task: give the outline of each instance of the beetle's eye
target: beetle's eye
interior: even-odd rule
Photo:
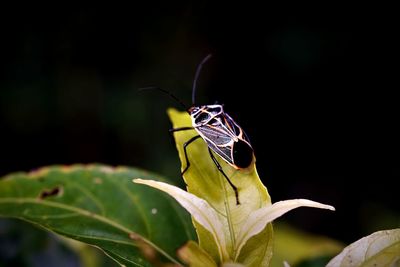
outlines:
[[[199,114],[195,120],[195,123],[200,123],[205,121],[209,119],[210,117],[210,115],[208,113],[204,112],[203,112]]]

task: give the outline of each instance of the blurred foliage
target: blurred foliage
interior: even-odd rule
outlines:
[[[304,267],[325,266],[329,261],[329,260],[335,256],[343,249],[344,245],[341,243],[328,237],[323,236],[319,236],[314,233],[305,232],[287,224],[277,222],[279,223],[274,223],[274,252],[271,264],[272,267],[282,266],[282,262],[287,261],[292,267]]]
[[[0,242],[2,254],[0,266],[63,266],[83,266],[87,267],[94,266],[118,266],[115,262],[110,259],[97,249],[93,248],[82,243],[76,244],[70,244],[69,241],[65,241],[54,235],[18,220],[1,219],[0,222],[1,229]],[[343,245],[331,239],[302,232],[290,226],[279,223],[274,223],[275,235],[275,250],[271,266],[275,267],[282,266],[283,259],[287,261],[294,267],[314,267],[325,266],[331,258],[341,251]]]
[[[99,249],[80,243],[79,248],[75,245],[71,246],[69,242],[62,239],[58,236],[33,226],[34,225],[15,219],[8,219],[0,218],[0,266],[39,267],[65,266],[66,267],[95,267],[118,266],[115,262],[106,256]]]

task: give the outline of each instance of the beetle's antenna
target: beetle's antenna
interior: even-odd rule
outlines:
[[[138,89],[138,91],[153,90],[158,90],[166,94],[176,101],[178,103],[187,111],[188,111],[188,107],[178,98],[170,92],[166,90],[159,87],[146,87]]]
[[[192,93],[192,105],[195,105],[195,93],[196,89],[197,81],[199,77],[203,64],[207,61],[212,57],[212,54],[208,54],[202,61],[198,66],[196,71],[194,80],[193,84]]]

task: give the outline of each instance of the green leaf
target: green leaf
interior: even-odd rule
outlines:
[[[236,205],[235,195],[233,190],[221,173],[220,173],[209,155],[206,143],[202,139],[198,139],[187,147],[187,152],[190,163],[190,167],[183,176],[189,192],[207,201],[217,212],[218,218],[222,222],[229,258],[220,253],[216,254],[216,248],[220,246],[201,225],[194,220],[200,246],[208,253],[213,256],[214,260],[218,263],[233,262],[236,258],[244,259],[248,256],[255,257],[260,257],[260,255],[254,255],[250,253],[253,250],[249,248],[240,253],[239,248],[245,245],[237,242],[238,235],[240,230],[252,211],[271,205],[270,197],[266,189],[259,179],[254,163],[249,168],[236,170],[216,155],[216,157],[223,170],[238,189],[239,195],[240,205]],[[186,161],[183,147],[184,143],[197,134],[194,130],[188,130],[174,132],[177,147],[182,165],[182,171],[186,166]],[[185,127],[191,126],[191,120],[189,115],[185,112],[179,112],[171,108],[168,112],[174,128]],[[261,247],[269,251],[272,249],[270,240],[273,234],[266,236],[264,232],[264,242],[260,244],[253,243],[253,249]],[[265,253],[261,257],[267,257],[267,263],[272,253]],[[242,253],[249,253],[245,255]]]
[[[0,181],[0,216],[19,218],[64,236],[99,247],[108,255],[121,264],[128,266],[150,266],[156,262],[172,262],[181,266],[176,256],[176,250],[190,239],[194,239],[193,231],[188,214],[181,209],[170,197],[160,192],[132,183],[132,178],[138,178],[164,180],[156,175],[136,169],[123,167],[113,168],[101,165],[74,165],[69,167],[55,166],[43,168],[31,173],[18,173],[9,175]],[[144,250],[153,252],[143,255]]]
[[[244,244],[253,236],[265,229],[266,225],[282,215],[293,209],[301,207],[311,207],[324,209],[335,210],[332,206],[322,204],[317,202],[304,199],[295,199],[289,200],[276,202],[272,205],[264,207],[253,212],[248,218],[241,228],[237,238],[239,244],[243,244],[237,248],[239,252],[240,252]]]
[[[181,259],[190,266],[193,267],[205,267],[203,266],[212,267],[217,267],[216,263],[215,262],[205,251],[198,246],[198,244],[192,241],[189,241],[186,245],[179,249],[178,254]]]
[[[274,255],[271,262],[271,266],[278,267],[282,267],[285,260],[292,266],[300,266],[300,263],[308,260],[326,258],[325,265],[333,255],[338,254],[344,247],[342,243],[327,237],[305,232],[283,223],[279,222],[274,223]]]
[[[237,261],[243,263],[247,267],[270,266],[270,261],[273,254],[273,250],[275,242],[275,232],[273,231],[272,224],[268,224],[263,231],[255,235],[249,239],[243,247],[241,251],[240,255]]]
[[[385,266],[400,266],[400,229],[379,231],[372,234],[359,240],[345,248],[342,252],[328,263],[327,267],[339,267],[343,266],[353,267],[358,266],[362,267]]]
[[[218,215],[212,207],[204,200],[200,198],[177,187],[161,182],[149,180],[137,179],[133,179],[135,183],[147,185],[165,192],[173,197],[191,214],[194,219],[209,231],[217,242],[218,248],[219,253],[227,258],[226,244],[225,243],[226,239],[224,234],[223,227],[219,219],[218,220]]]
[[[49,232],[46,234],[54,235],[57,239],[58,242],[63,244],[76,253],[79,257],[82,266],[89,267],[96,267],[105,266],[103,267],[119,266],[119,264],[114,261],[99,249],[98,248],[76,240],[58,235]],[[60,262],[59,262],[53,265],[60,265]],[[44,231],[37,229],[38,231],[43,232],[48,232]],[[43,259],[46,260],[48,259]]]

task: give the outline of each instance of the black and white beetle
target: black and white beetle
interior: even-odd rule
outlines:
[[[235,192],[236,204],[240,204],[238,192],[237,188],[225,173],[213,153],[215,153],[231,166],[236,169],[243,169],[248,167],[252,164],[254,156],[253,149],[248,138],[240,126],[223,110],[223,106],[218,104],[197,106],[195,104],[195,97],[196,85],[202,66],[212,56],[208,54],[202,61],[197,68],[193,84],[192,93],[192,107],[188,108],[177,98],[169,92],[160,88],[155,88],[169,95],[181,104],[187,111],[191,117],[192,123],[192,127],[183,127],[170,129],[170,132],[174,132],[194,129],[198,134],[184,143],[184,151],[186,162],[186,166],[181,174],[183,175],[188,169],[190,165],[187,152],[187,148],[191,143],[200,138],[204,140],[208,147],[209,154],[217,168],[221,172]]]

